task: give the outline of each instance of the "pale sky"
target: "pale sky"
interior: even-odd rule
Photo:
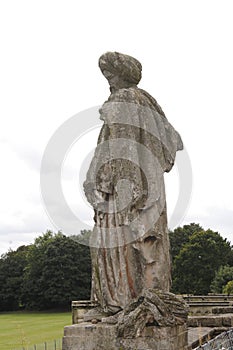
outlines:
[[[0,205],[0,254],[24,244],[29,244],[37,236],[48,229],[57,230],[47,216],[40,194],[40,165],[43,153],[49,140],[58,127],[75,114],[88,108],[102,104],[109,96],[108,84],[98,68],[98,57],[106,51],[117,51],[134,56],[143,64],[143,75],[139,86],[154,96],[162,107],[169,121],[181,135],[192,164],[193,179],[192,200],[179,225],[193,222],[200,223],[205,229],[210,228],[219,232],[233,243],[233,196],[232,183],[233,175],[232,152],[233,147],[232,132],[233,105],[232,101],[233,79],[233,5],[231,0],[200,0],[192,1],[184,0],[108,1],[53,1],[11,0],[0,3],[0,32],[1,40],[0,91],[1,95],[0,114],[0,154],[1,158]],[[98,134],[97,130],[82,140],[86,146],[76,144],[67,159],[67,172],[72,164],[71,175],[64,178],[64,192],[75,194],[70,201],[81,203],[80,214],[90,220],[92,212],[77,190],[77,186],[72,189],[79,165],[95,145]],[[170,215],[178,194],[177,174],[175,168],[166,176],[168,211]]]

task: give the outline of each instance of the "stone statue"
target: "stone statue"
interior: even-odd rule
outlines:
[[[140,80],[142,68],[140,62],[133,57],[116,52],[107,52],[99,58],[99,66],[103,74],[109,83],[111,94],[100,110],[100,119],[104,121],[98,140],[98,144],[84,183],[84,188],[87,199],[93,207],[95,212],[95,225],[91,239],[92,271],[92,299],[98,302],[100,306],[86,314],[86,320],[101,319],[105,316],[111,320],[111,315],[121,314],[119,325],[123,324],[124,318],[123,311],[127,310],[136,314],[141,313],[144,324],[154,315],[153,322],[170,325],[175,318],[179,319],[184,316],[182,302],[175,301],[177,308],[181,310],[180,314],[176,311],[171,315],[168,300],[175,300],[173,295],[169,293],[171,281],[169,244],[166,203],[163,174],[172,169],[177,151],[183,148],[182,142],[179,135],[168,121],[157,101],[145,91],[137,87]],[[164,322],[153,311],[157,299],[157,308],[165,315],[163,319],[168,321]],[[131,316],[131,323],[135,321],[135,317]],[[148,311],[148,318],[144,317]]]

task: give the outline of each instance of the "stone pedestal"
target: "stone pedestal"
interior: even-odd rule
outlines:
[[[81,323],[70,326],[66,326],[64,330],[63,345],[62,350],[188,350],[187,329],[186,324],[178,326],[170,327],[149,326],[145,328],[139,337],[131,338],[121,338],[117,336],[117,326],[113,325],[100,323],[96,324],[86,323]]]

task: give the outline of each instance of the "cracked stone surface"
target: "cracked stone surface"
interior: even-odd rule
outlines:
[[[98,140],[98,144],[84,183],[84,188],[87,199],[93,207],[95,214],[95,225],[91,239],[92,271],[92,299],[97,301],[104,311],[115,313],[115,308],[122,309],[146,289],[159,289],[165,292],[169,291],[171,282],[169,245],[166,202],[164,183],[164,172],[169,172],[174,164],[176,152],[183,148],[180,136],[168,121],[162,109],[154,98],[148,92],[136,87],[141,78],[141,63],[133,57],[115,52],[108,52],[100,57],[99,62],[100,69],[109,82],[111,94],[100,110],[100,119],[104,121]]]

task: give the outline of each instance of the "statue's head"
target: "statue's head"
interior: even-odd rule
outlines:
[[[99,58],[99,66],[103,74],[108,81],[110,86],[110,90],[113,91],[122,88],[126,88],[137,85],[141,79],[141,75],[142,67],[140,62],[134,58],[128,55],[123,54],[116,52],[108,52],[104,54]]]

